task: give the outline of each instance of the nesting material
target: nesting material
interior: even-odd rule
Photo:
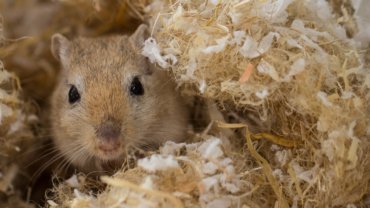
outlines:
[[[367,193],[370,178],[369,147],[369,81],[370,74],[364,58],[356,49],[357,42],[346,37],[345,30],[335,21],[330,5],[325,1],[308,0],[302,1],[285,0],[267,1],[215,1],[197,2],[183,0],[169,6],[165,4],[160,7],[150,7],[151,11],[158,14],[157,21],[153,22],[153,27],[157,32],[155,37],[163,55],[172,54],[178,58],[178,64],[170,69],[185,92],[214,100],[220,103],[233,103],[236,110],[247,110],[258,113],[261,122],[272,123],[271,128],[262,138],[281,144],[272,150],[269,144],[259,142],[255,144],[272,169],[277,183],[268,180],[269,186],[261,188],[259,194],[274,192],[267,201],[271,200],[270,207],[277,202],[281,207],[288,204],[296,206],[343,206],[363,200]],[[260,172],[269,178],[267,169]],[[251,184],[256,184],[256,178],[250,178]],[[282,192],[273,189],[276,184]],[[262,197],[257,194],[250,198]]]
[[[30,129],[31,125],[37,121],[37,117],[27,108],[28,104],[23,101],[20,96],[20,83],[18,77],[4,69],[3,64],[0,59],[0,192],[2,195],[2,199],[0,202],[0,207],[5,207],[10,205],[20,207],[33,207],[32,205],[20,200],[20,193],[14,185],[17,181],[17,177],[20,169],[19,166],[23,156],[27,149],[35,140],[34,136]],[[0,23],[0,50],[7,40],[3,37],[2,30],[2,26]]]
[[[291,206],[343,206],[352,203],[360,203],[367,196],[369,179],[369,144],[367,140],[369,136],[369,110],[367,106],[368,99],[369,73],[362,55],[356,49],[356,42],[347,38],[344,30],[333,17],[330,5],[324,1],[279,1],[209,1],[205,2],[179,1],[171,5],[157,1],[148,7],[149,12],[156,14],[152,22],[155,39],[151,38],[144,45],[144,54],[161,67],[168,68],[165,56],[175,56],[178,63],[169,68],[185,93],[204,97],[222,103],[233,103],[236,110],[250,110],[257,112],[261,121],[272,123],[270,131],[252,135],[252,138],[268,140],[271,143],[261,142],[254,143],[265,158],[252,154],[258,165],[247,167],[251,169],[263,166],[258,172],[265,176],[264,180],[267,186],[260,187],[250,196],[244,198],[247,204]],[[248,175],[248,181],[257,187],[259,185],[257,175]],[[268,196],[264,202],[256,200],[262,196]],[[151,47],[156,49],[151,53],[145,50]],[[279,145],[271,146],[272,142]]]
[[[102,181],[110,185],[105,192],[96,196],[89,194],[83,194],[77,189],[73,189],[74,196],[70,201],[63,201],[63,206],[80,207],[112,207],[116,206],[139,207],[192,207],[200,205],[204,207],[234,207],[241,202],[241,195],[248,195],[240,190],[254,189],[249,184],[242,182],[236,173],[232,159],[225,154],[221,140],[212,136],[203,142],[188,144],[183,143],[179,144],[168,142],[164,145],[158,153],[138,161],[138,167],[125,172],[118,172],[114,177],[102,177]]]
[[[92,23],[89,27],[76,20],[73,25],[78,30],[66,32],[71,35],[84,34],[95,36],[114,30],[126,24],[125,11],[150,24],[152,36],[143,43],[143,54],[161,70],[168,70],[177,82],[182,93],[203,98],[218,105],[218,109],[210,110],[210,117],[222,120],[221,113],[237,117],[235,124],[212,122],[209,127],[186,144],[165,143],[157,152],[148,153],[148,157],[135,161],[135,165],[118,171],[112,176],[95,180],[80,174],[55,184],[54,195],[48,199],[47,206],[52,207],[337,207],[370,207],[370,122],[369,93],[370,81],[369,64],[362,49],[368,47],[366,1],[354,0],[351,8],[335,5],[336,1],[312,0],[268,0],[192,1],[188,0],[170,1],[139,1],[134,5],[124,0],[113,19],[110,15],[115,1],[77,1],[63,0],[60,4],[78,8],[72,16],[78,18],[82,10],[93,12],[110,23],[100,27]],[[21,102],[14,106],[0,99],[1,127],[25,104]],[[18,103],[17,92],[19,88],[3,88],[7,96],[15,96]],[[18,170],[12,163],[7,163],[3,176]],[[1,71],[0,80],[17,80],[7,72]],[[341,8],[342,15],[339,19],[333,12],[333,8]],[[250,120],[252,116],[261,128],[252,128]],[[29,118],[25,115],[20,123],[29,124]],[[6,141],[14,141],[11,136],[4,133]],[[50,29],[55,32],[66,26]],[[351,34],[355,39],[348,39],[347,34]],[[23,127],[19,132],[28,132]],[[208,129],[219,129],[215,133]],[[13,119],[9,124],[18,123]],[[356,10],[351,14],[345,11]],[[24,115],[22,110],[17,115]]]

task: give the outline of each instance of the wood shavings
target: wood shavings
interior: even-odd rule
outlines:
[[[24,183],[25,179],[20,176],[20,172],[24,173],[25,171],[22,162],[24,163],[28,158],[21,157],[30,150],[26,149],[30,147],[35,143],[36,139],[31,131],[30,127],[38,118],[34,115],[30,115],[31,111],[27,111],[28,106],[29,104],[21,100],[20,92],[21,90],[19,78],[13,73],[6,71],[0,59],[0,139],[0,168],[1,172],[0,183],[0,189],[3,199],[0,203],[1,207],[15,206],[18,207],[31,207],[32,205],[23,201],[20,197],[21,192],[17,188],[16,184]],[[4,40],[0,31],[0,50],[3,49],[2,41],[6,41]],[[17,202],[13,202],[13,198],[17,200]],[[0,30],[2,26],[0,22]]]
[[[353,7],[354,7],[356,12],[354,17],[357,23],[359,30],[358,34],[357,32],[354,38],[358,41],[362,48],[366,48],[367,47],[369,42],[370,42],[370,17],[368,12],[368,8],[370,8],[370,4],[369,1],[363,0],[353,0],[352,3]]]
[[[13,115],[13,112],[11,108],[6,105],[5,105],[1,103],[0,104],[0,126],[2,122],[5,118],[10,116]]]
[[[264,74],[269,75],[272,79],[276,81],[280,81],[280,80],[279,76],[277,72],[273,66],[267,62],[263,60],[262,60],[257,67],[258,72]]]
[[[269,94],[267,89],[262,89],[264,90],[258,91],[255,93],[258,98],[262,99],[266,98]]]
[[[297,60],[290,66],[290,70],[288,74],[284,77],[284,81],[287,82],[289,82],[293,76],[294,76],[300,73],[304,70],[305,66],[305,60],[301,58]]]
[[[294,141],[286,139],[282,137],[277,136],[266,133],[259,133],[251,136],[256,139],[260,139],[265,138],[271,141],[276,144],[286,147],[292,147],[297,146],[298,142],[299,141]]]
[[[102,177],[102,181],[110,185],[118,187],[127,188],[131,189],[138,192],[142,192],[155,197],[164,198],[168,200],[173,204],[175,208],[180,208],[184,207],[181,201],[178,199],[169,194],[163,192],[147,189],[144,188],[136,185],[127,181],[120,179],[120,180],[107,177]]]
[[[321,91],[317,93],[317,96],[322,102],[326,107],[332,107],[333,105],[328,99],[328,97],[326,93]]]
[[[206,54],[215,53],[216,53],[220,52],[224,50],[227,44],[229,37],[230,36],[227,36],[220,39],[217,39],[216,41],[217,45],[208,46],[208,47],[203,49],[202,52]]]
[[[258,5],[255,6],[258,8],[256,11],[253,11],[255,15],[266,19],[274,23],[281,22],[285,22],[286,20],[287,14],[285,10],[293,1],[291,0],[279,0],[275,1],[272,1],[258,2]]]
[[[203,157],[210,160],[219,158],[219,157],[223,156],[223,152],[220,148],[219,146],[221,143],[221,141],[219,139],[215,138],[208,140],[198,148]]]
[[[171,163],[175,162],[177,164],[176,168],[166,168],[159,171],[142,171],[142,161],[152,162],[151,166],[158,168],[163,166],[163,159],[159,162],[152,159],[163,156],[159,155],[153,155],[138,161],[138,167],[126,172],[121,172],[112,177],[102,176],[102,181],[108,184],[108,188],[104,193],[100,194],[95,197],[75,189],[74,196],[70,202],[62,202],[65,203],[72,203],[74,207],[104,206],[123,205],[129,207],[145,206],[152,207],[183,207],[187,204],[195,205],[194,202],[202,204],[206,207],[228,204],[231,208],[236,205],[235,200],[243,189],[238,173],[235,170],[232,159],[228,158],[224,153],[223,144],[219,138],[207,136],[207,140],[201,142],[189,144],[168,142],[162,147],[160,153],[170,155],[165,158],[171,158]],[[181,156],[177,156],[181,149],[185,149],[186,154]],[[199,198],[194,201],[193,197],[196,192]],[[164,186],[169,183],[174,183],[170,187]],[[136,178],[135,182],[126,180]],[[218,196],[225,195],[221,198]],[[130,173],[133,170],[134,174]]]
[[[56,207],[59,205],[56,203],[52,200],[47,200],[47,203],[52,207]]]
[[[253,58],[257,57],[261,55],[258,49],[258,47],[257,43],[252,37],[248,36],[247,35],[246,39],[243,44],[239,51],[243,56],[249,58]]]
[[[253,146],[250,133],[247,126],[244,124],[233,124],[219,123],[219,127],[224,128],[246,128],[246,140],[248,148],[248,149],[253,157],[259,162],[262,167],[264,171],[265,176],[267,177],[270,184],[272,188],[277,196],[279,206],[284,207],[288,207],[288,204],[279,187],[280,186],[275,179],[272,173],[273,172],[267,160],[265,159],[259,154],[258,153]]]
[[[166,61],[165,57],[162,57],[160,50],[154,38],[149,38],[144,42],[144,46],[142,50],[142,54],[147,57],[148,57],[151,62],[154,63],[158,63],[162,68],[166,68],[168,67],[168,63]]]
[[[65,181],[70,187],[77,188],[80,186],[80,183],[79,183],[77,175],[74,174],[74,175],[70,177],[70,178]]]
[[[138,161],[138,166],[141,167],[146,170],[152,172],[154,172],[158,170],[165,170],[171,168],[178,168],[179,166],[179,164],[177,162],[171,155],[167,157],[163,157],[162,155],[153,155],[149,158],[145,158],[143,159]]]
[[[240,78],[239,81],[240,83],[244,83],[248,81],[251,75],[254,68],[254,65],[249,63],[248,64],[244,72]]]

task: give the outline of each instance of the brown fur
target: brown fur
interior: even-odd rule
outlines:
[[[60,151],[71,163],[85,172],[100,171],[102,163],[112,160],[123,162],[127,148],[135,147],[144,148],[155,147],[168,140],[179,141],[185,139],[187,120],[186,109],[181,99],[175,91],[175,85],[165,72],[154,68],[140,53],[140,49],[143,43],[145,26],[141,26],[131,37],[123,36],[96,38],[97,39],[81,38],[70,41],[60,35],[55,35],[53,39],[52,48],[54,55],[61,61],[63,69],[61,73],[59,82],[52,97],[52,111],[51,115],[53,140],[56,146]],[[98,149],[99,137],[96,130],[108,119],[113,120],[121,127],[120,135],[121,145],[118,152],[107,154]],[[130,95],[129,87],[134,76],[139,76],[144,89],[144,96],[134,96]],[[76,86],[81,96],[81,101],[71,105],[68,101],[68,92],[72,84]]]

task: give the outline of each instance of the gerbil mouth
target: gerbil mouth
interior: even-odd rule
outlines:
[[[112,152],[113,152],[117,151],[120,147],[120,146],[119,144],[115,146],[109,145],[100,144],[99,146],[98,144],[98,148],[102,151],[107,153]]]
[[[99,153],[98,156],[103,160],[114,160],[121,156],[123,151],[121,150],[123,149],[122,146],[123,146],[119,139],[114,139],[116,140],[100,140],[96,145],[96,149],[97,149]]]
[[[114,160],[118,159],[122,154],[122,152],[120,147],[116,147],[116,148],[109,149],[98,147],[100,155],[99,153],[99,155],[102,160],[108,160],[106,161]]]
[[[117,160],[101,161],[100,166],[103,170],[110,172],[114,172],[118,170],[122,165],[123,164],[123,160],[121,159],[115,159]]]
[[[111,145],[108,146],[103,144],[98,144],[97,147],[98,152],[97,156],[103,161],[109,161],[107,162],[119,160],[122,156],[123,153],[122,146],[121,144]]]

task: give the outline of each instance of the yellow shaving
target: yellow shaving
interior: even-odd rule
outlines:
[[[272,173],[272,170],[270,166],[268,161],[261,156],[255,149],[253,145],[251,140],[251,136],[247,125],[243,124],[236,124],[218,123],[219,128],[246,128],[246,140],[248,149],[253,158],[255,158],[257,161],[262,167],[262,169],[275,194],[277,197],[279,205],[279,207],[286,208],[290,207],[289,206],[282,192],[282,190],[281,185],[277,182]]]

